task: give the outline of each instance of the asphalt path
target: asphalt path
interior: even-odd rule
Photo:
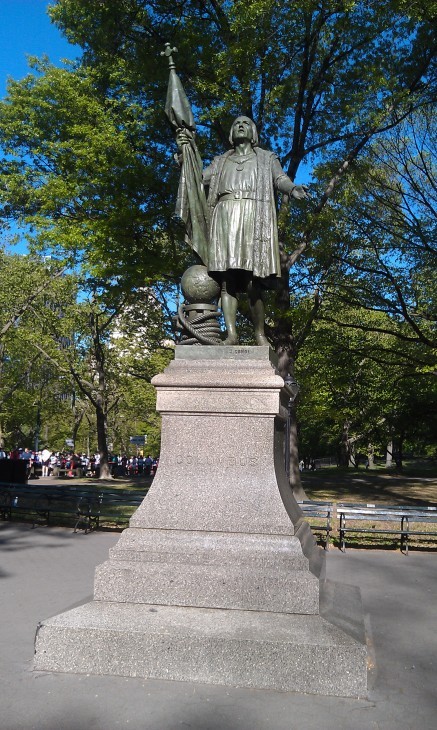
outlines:
[[[281,730],[377,730],[435,730],[437,724],[437,554],[411,551],[408,557],[394,551],[360,550],[349,549],[346,554],[332,548],[327,555],[327,571],[329,579],[360,586],[362,594],[369,647],[369,693],[366,699],[350,699],[131,678],[39,673],[32,671],[33,644],[36,627],[40,620],[92,599],[94,567],[104,561],[119,535],[112,532],[76,533],[67,528],[31,527],[25,524],[2,522],[0,528],[0,730],[112,730],[123,728],[138,730]]]

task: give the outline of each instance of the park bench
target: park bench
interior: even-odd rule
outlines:
[[[33,528],[38,524],[74,524],[74,531],[84,529],[85,533],[98,528],[104,523],[118,526],[128,522],[133,510],[141,504],[147,490],[104,490],[99,485],[79,486],[47,485],[37,486],[0,483],[0,519],[10,520],[14,517],[32,520]]]
[[[142,503],[147,490],[115,490],[111,491],[83,490],[77,489],[76,494],[76,515],[77,519],[74,528],[74,533],[79,528],[84,529],[85,533],[94,529],[98,529],[104,524],[118,527],[128,522],[132,513]]]
[[[75,477],[81,478],[84,473],[84,467],[77,467],[73,469],[57,466],[53,466],[52,473],[53,477],[64,477],[71,474]]]
[[[2,483],[0,486],[0,515],[3,520],[11,520],[14,515],[22,515],[28,518],[32,518],[33,526],[40,523],[48,523],[49,517],[49,500],[48,496],[43,489],[39,489],[25,484],[10,484]]]
[[[402,506],[403,513],[404,512],[401,525],[403,531],[405,554],[408,555],[408,541],[411,536],[416,536],[437,537],[437,506]],[[434,526],[434,529],[422,529],[425,525],[430,526]]]
[[[427,507],[422,507],[398,505],[385,505],[350,503],[337,503],[337,516],[339,520],[339,530],[340,548],[344,553],[346,548],[346,533],[399,535],[400,547],[408,555],[408,538],[412,535],[418,535],[437,536],[437,530],[426,530],[414,528],[414,525],[419,524],[437,525],[437,507],[433,506]]]
[[[328,502],[307,500],[299,501],[298,503],[303,512],[305,518],[309,523],[312,530],[316,532],[321,532],[325,534],[324,541],[324,549],[328,551],[329,547],[330,536],[332,531],[332,526],[333,504]]]

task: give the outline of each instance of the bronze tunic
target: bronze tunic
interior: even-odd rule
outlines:
[[[276,209],[274,189],[289,193],[294,185],[284,173],[276,156],[272,153],[256,147],[250,156],[244,162],[239,161],[233,150],[215,159],[209,168],[204,171],[203,179],[205,184],[210,186],[208,201],[210,217],[208,261],[208,271],[225,271],[229,269],[241,269],[250,271],[257,277],[280,276],[280,264],[276,220]]]

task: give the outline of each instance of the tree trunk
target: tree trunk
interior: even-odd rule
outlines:
[[[290,438],[290,442],[288,446],[290,450],[290,467],[289,482],[296,500],[304,500],[308,498],[302,486],[299,468],[298,439],[296,413],[296,405],[294,402],[291,406]],[[285,446],[287,449],[287,444]]]
[[[74,452],[76,452],[76,444],[78,432],[84,416],[84,411],[78,412],[77,408],[73,404],[73,416],[74,420],[72,433],[73,447]]]
[[[289,448],[289,483],[294,495],[297,500],[308,499],[304,491],[301,482],[299,468],[298,441],[296,410],[296,403],[292,403],[291,408],[290,433],[290,439],[289,444],[285,444],[285,448]],[[291,335],[287,332],[286,336],[282,335],[281,339],[281,346],[277,347],[278,361],[278,370],[282,378],[294,372],[294,363],[293,359],[290,355],[290,342],[285,347],[285,339],[291,340]]]
[[[107,392],[106,367],[105,350],[101,340],[102,333],[105,325],[105,319],[102,326],[98,313],[93,312],[90,317],[90,323],[93,336],[93,350],[95,369],[98,383],[95,401],[97,436],[98,448],[100,459],[100,479],[112,479],[109,463],[107,428],[107,414],[108,410]]]
[[[34,437],[34,451],[37,452],[39,451],[40,440],[41,422],[41,402],[39,402],[37,407],[36,422]]]
[[[399,434],[398,447],[396,450],[395,457],[396,467],[401,470],[403,467],[403,451],[404,433]]]
[[[284,378],[289,374],[293,374],[296,354],[294,337],[290,327],[289,311],[290,295],[288,256],[282,243],[280,243],[281,273],[281,280],[276,293],[276,304],[279,314],[276,319],[276,325],[271,334],[275,344],[275,348],[278,358],[278,373]],[[291,407],[290,438],[290,444],[285,444],[285,448],[289,448],[289,465],[290,469],[289,482],[295,498],[299,500],[308,498],[301,485],[299,466],[297,424],[296,417],[296,406],[294,402]],[[288,205],[283,205],[279,215],[279,227],[288,220]]]
[[[109,465],[106,426],[106,418],[102,407],[97,404],[96,409],[96,416],[97,434],[98,448],[100,459],[100,472],[99,479],[111,479],[112,477]]]
[[[393,463],[393,441],[391,440],[387,443],[386,450],[386,462],[385,464],[386,468],[391,468]]]
[[[350,425],[348,421],[345,421],[343,425],[343,429],[341,437],[340,447],[339,462],[339,467],[349,467],[350,465],[349,451],[350,447],[349,440],[349,427]]]
[[[373,469],[375,465],[374,458],[375,452],[374,448],[372,444],[368,444],[367,457],[367,463],[366,467],[372,469]]]

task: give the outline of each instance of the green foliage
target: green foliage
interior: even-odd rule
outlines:
[[[335,380],[309,384],[321,397],[312,406],[315,433],[324,412],[326,439],[331,425],[348,422],[352,431],[367,432],[388,410],[384,373],[388,367],[390,384],[402,373],[428,373],[434,371],[435,303],[434,252],[428,243],[436,228],[425,208],[432,186],[417,171],[426,158],[420,152],[407,163],[404,118],[417,133],[419,121],[436,99],[434,4],[385,0],[378,3],[304,0],[297,4],[267,0],[236,0],[227,3],[159,0],[59,0],[50,7],[51,18],[70,40],[83,48],[83,57],[75,64],[59,70],[46,61],[33,61],[33,71],[22,82],[10,82],[7,98],[0,104],[0,144],[2,148],[0,198],[4,220],[18,221],[25,231],[33,250],[54,253],[69,264],[70,270],[92,278],[96,299],[61,305],[71,312],[71,320],[45,322],[43,345],[53,362],[88,381],[92,370],[90,317],[110,317],[132,290],[152,292],[161,310],[148,306],[146,355],[127,325],[121,358],[105,335],[103,342],[110,427],[115,438],[125,439],[135,425],[147,432],[148,418],[133,419],[124,430],[114,417],[122,401],[135,410],[152,399],[149,385],[124,378],[127,373],[153,372],[150,356],[155,347],[161,347],[174,305],[174,285],[190,257],[179,229],[171,221],[179,171],[172,157],[176,146],[162,114],[169,68],[160,56],[165,40],[178,46],[177,66],[198,121],[197,142],[205,161],[226,148],[230,121],[238,112],[250,115],[258,125],[262,146],[276,150],[287,173],[299,183],[312,165],[311,202],[280,209],[280,226],[283,268],[280,290],[268,295],[270,339],[281,356],[281,372],[315,357],[316,340],[335,364]],[[72,342],[68,354],[60,351],[47,327],[68,329]],[[373,355],[360,357],[359,341],[366,342]],[[406,205],[412,190],[417,195],[408,212]],[[392,162],[404,154],[404,169]],[[369,408],[361,413],[359,403],[365,401]],[[356,381],[356,372],[363,372],[363,382]]]
[[[60,286],[59,271],[54,262],[44,261],[35,256],[21,256],[8,254],[2,250],[0,255],[0,442],[4,441],[9,448],[16,444],[30,447],[38,440],[40,423],[44,415],[44,420],[60,409],[63,386],[55,369],[47,364],[32,344],[40,335],[39,320],[44,318],[49,310],[53,289]]]
[[[263,139],[286,153],[295,174],[300,163],[309,153],[345,142],[374,122],[387,100],[405,95],[412,78],[413,58],[423,60],[431,41],[431,27],[424,18],[413,18],[394,2],[369,3],[359,2],[305,1],[297,5],[269,0],[248,0],[218,5],[213,2],[172,2],[146,3],[141,0],[107,0],[96,5],[92,0],[59,0],[50,10],[52,18],[70,40],[83,47],[87,64],[119,94],[138,95],[145,110],[162,103],[167,73],[165,61],[158,62],[164,38],[178,46],[177,64],[193,105],[202,121],[201,135],[206,134],[222,144],[226,141],[231,117],[240,112],[251,114],[261,130]]]
[[[46,61],[34,63],[36,73],[9,87],[9,96],[0,109],[0,141],[5,152],[3,201],[5,213],[33,227],[31,238],[41,248],[50,247],[83,262],[91,271],[126,287],[179,276],[188,252],[182,248],[180,231],[170,225],[177,173],[172,157],[175,148],[164,120],[163,109],[168,72],[166,61],[160,59],[164,38],[178,45],[177,65],[199,122],[197,141],[206,158],[226,147],[230,120],[236,113],[245,112],[257,122],[263,144],[276,150],[293,180],[302,167],[323,156],[326,164],[315,171],[314,194],[322,200],[314,206],[296,206],[289,225],[284,225],[284,250],[290,255],[313,236],[310,264],[317,269],[329,265],[328,235],[331,221],[322,194],[343,159],[354,159],[367,139],[396,123],[397,117],[435,95],[432,24],[424,17],[404,12],[401,4],[387,0],[377,4],[307,0],[297,5],[269,0],[252,0],[227,4],[132,0],[59,0],[49,9],[52,19],[71,41],[83,47],[83,59],[68,69],[55,69]],[[295,267],[307,289],[314,279],[304,261]]]
[[[54,261],[46,261],[34,255],[22,256],[3,253],[0,257],[0,299],[1,309],[0,332],[0,442],[10,449],[15,445],[32,447],[46,445],[53,449],[64,451],[66,439],[74,439],[77,450],[84,451],[100,449],[97,437],[98,413],[102,415],[105,426],[105,436],[117,451],[130,452],[129,436],[147,432],[149,438],[148,447],[155,454],[159,453],[160,422],[155,410],[155,392],[149,380],[168,363],[172,350],[163,348],[164,336],[162,309],[158,305],[155,291],[146,289],[135,296],[132,305],[126,296],[113,297],[105,303],[94,280],[79,278],[72,274],[55,275],[58,270]]]
[[[436,327],[437,307],[435,269],[437,262],[436,236],[437,172],[435,165],[436,130],[431,111],[423,110],[420,115],[414,115],[388,136],[373,144],[351,183],[345,191],[345,212],[335,233],[332,254],[338,276],[327,279],[324,292],[337,306],[331,308],[331,319],[344,326],[388,335],[378,349],[381,361],[390,367],[402,364],[409,372],[436,373]],[[343,306],[356,308],[360,315],[355,322],[344,322],[342,315]],[[387,316],[379,321],[368,321],[368,311],[382,312]]]
[[[159,455],[161,422],[160,416],[156,412],[156,392],[149,379],[164,369],[172,357],[172,350],[157,349],[152,353],[145,353],[141,356],[126,352],[122,353],[122,366],[124,373],[120,389],[120,401],[114,413],[110,418],[108,429],[113,441],[115,451],[128,454],[135,452],[136,448],[131,446],[129,442],[129,436],[147,434],[147,442],[142,450],[145,454],[149,453],[153,456]]]
[[[67,258],[72,265],[82,264],[87,270],[107,279],[123,276],[126,283],[139,285],[177,269],[178,243],[171,231],[164,234],[164,223],[169,217],[165,162],[163,154],[149,147],[143,133],[145,122],[138,105],[123,97],[112,98],[101,90],[94,73],[85,67],[60,69],[43,62],[34,61],[35,72],[20,82],[10,82],[7,100],[0,105],[0,140],[4,154],[1,167],[3,181],[0,192],[4,217],[17,220],[26,229],[29,242],[35,249]]]
[[[390,326],[390,319],[383,313],[349,309],[343,307],[342,320],[346,326],[337,327],[334,313],[314,325],[296,365],[296,376],[301,387],[298,413],[302,453],[309,456],[337,455],[340,460],[343,448],[349,446],[351,454],[356,450],[366,455],[369,443],[383,455],[389,441],[402,442],[417,453],[425,453],[425,445],[435,450],[437,407],[434,378],[417,371],[414,361],[399,358],[393,347],[393,338],[383,331]],[[353,326],[359,320],[363,328]]]

